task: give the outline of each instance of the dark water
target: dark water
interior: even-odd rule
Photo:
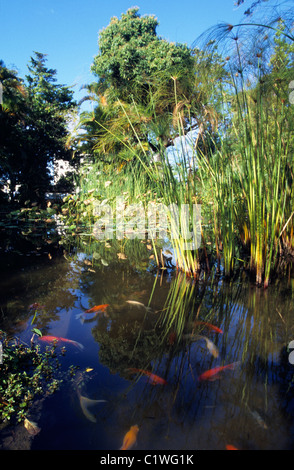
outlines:
[[[250,285],[245,276],[230,283],[214,278],[192,282],[163,270],[159,272],[138,269],[127,260],[120,260],[115,263],[86,264],[85,259],[94,259],[78,251],[75,256],[48,259],[44,262],[37,258],[17,269],[2,270],[0,328],[28,343],[32,335],[32,312],[28,306],[36,302],[44,307],[37,314],[34,324],[43,334],[65,337],[79,342],[84,346],[83,351],[70,344],[65,344],[66,353],[62,360],[62,370],[66,371],[71,365],[78,366],[80,382],[65,375],[59,390],[49,397],[40,399],[31,410],[30,418],[42,429],[35,437],[29,436],[23,425],[1,429],[0,440],[2,449],[78,449],[115,450],[120,448],[125,434],[133,424],[137,424],[139,428],[135,450],[180,450],[223,449],[229,444],[241,449],[293,449],[294,421],[294,365],[290,364],[288,344],[294,337],[293,279],[290,274],[284,282],[278,282],[265,291]],[[166,381],[165,385],[150,383],[144,375],[130,373],[130,368],[152,371]],[[84,396],[97,400],[106,400],[89,408],[93,422],[82,410],[77,390]],[[203,371],[233,363],[235,367],[225,369],[213,380],[198,380]],[[109,304],[105,314],[91,315],[84,321],[78,316],[87,309],[100,304]],[[191,340],[191,333],[201,334],[213,342],[219,353],[215,358],[208,349],[204,338]],[[217,333],[201,324],[195,325],[195,320],[208,322],[219,327],[223,333]],[[150,308],[128,303],[128,300],[139,302]]]

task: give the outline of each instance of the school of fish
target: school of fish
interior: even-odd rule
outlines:
[[[106,400],[94,400],[82,395],[79,384],[83,375],[78,375],[76,390],[82,412],[87,419],[92,422],[96,422],[96,416],[88,410],[101,402],[106,402]],[[235,362],[229,364],[221,365],[205,371],[198,376],[198,382],[216,380],[220,378],[223,371],[230,369],[234,369],[240,362]],[[154,385],[168,385],[167,380],[148,370],[131,367],[126,370],[133,375],[144,376],[149,384]],[[58,336],[48,335],[43,335],[38,338],[43,343],[59,345],[63,343],[72,345],[81,350],[85,347],[82,344],[74,340]],[[219,358],[219,351],[215,344],[206,336],[198,334],[191,333],[183,336],[184,340],[192,342],[199,340],[204,340],[207,348],[214,358]],[[134,447],[139,430],[138,424],[131,426],[124,436],[122,445],[119,450],[128,450]],[[78,319],[85,320],[89,314],[93,314],[94,318],[99,314],[106,314],[109,304],[103,304],[101,305],[96,305],[75,316]],[[210,323],[202,321],[193,321],[193,327],[201,326],[215,333],[222,334],[223,332],[220,328]],[[140,302],[132,300],[125,301],[130,305],[148,310],[152,310]],[[28,420],[25,425],[30,433],[37,428],[35,423],[30,423]],[[40,309],[45,307],[37,303],[33,303],[29,308],[32,310]],[[176,339],[175,332],[169,338],[169,343],[172,347]],[[231,444],[226,444],[226,450],[240,450]],[[91,368],[87,368],[84,373],[92,370]]]

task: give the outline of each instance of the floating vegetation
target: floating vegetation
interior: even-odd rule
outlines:
[[[61,366],[59,358],[56,353],[55,346],[48,348],[42,352],[39,346],[32,345],[30,346],[24,344],[17,339],[8,340],[4,332],[0,330],[3,351],[2,356],[2,362],[0,365],[0,417],[3,422],[10,421],[15,419],[19,422],[25,420],[36,397],[43,398],[55,392],[59,387],[63,379],[57,376]],[[28,425],[29,421],[24,421]]]

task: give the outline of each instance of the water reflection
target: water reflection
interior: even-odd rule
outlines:
[[[293,323],[294,308],[292,284],[278,283],[266,291],[253,287],[245,277],[228,283],[216,277],[194,281],[165,270],[156,270],[146,244],[134,244],[134,259],[131,253],[131,246],[115,246],[114,256],[110,256],[109,247],[84,245],[84,250],[79,246],[74,252],[67,250],[64,257],[51,263],[40,263],[6,277],[1,286],[1,328],[27,342],[31,335],[33,313],[29,307],[37,301],[42,307],[35,316],[34,325],[45,334],[67,337],[84,344],[83,352],[67,348],[65,366],[73,364],[83,371],[91,369],[83,384],[83,396],[95,400],[108,400],[102,406],[94,407],[95,423],[87,419],[83,412],[72,382],[66,382],[56,396],[44,402],[39,423],[42,430],[31,442],[31,448],[55,448],[118,449],[121,445],[124,434],[134,423],[139,426],[137,449],[225,449],[228,443],[242,449],[293,449],[293,365],[289,364],[287,345],[294,338]],[[224,370],[211,380],[199,381],[199,377],[203,372],[236,362],[236,367]],[[109,304],[106,311],[80,321],[80,314],[92,306]],[[192,334],[207,338],[217,347],[218,355],[213,355],[203,340],[190,340]],[[166,381],[165,385],[148,380],[147,371]],[[221,332],[211,329],[207,325],[215,325]],[[126,257],[118,257],[116,253],[125,253]]]

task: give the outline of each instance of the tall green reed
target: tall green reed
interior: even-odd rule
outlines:
[[[193,221],[190,220],[184,234],[181,230],[181,228],[175,221],[176,217],[180,221],[184,219],[185,213],[193,214],[193,205],[196,201],[193,175],[195,170],[195,157],[193,147],[188,145],[186,141],[180,139],[186,135],[184,128],[182,114],[178,106],[176,86],[176,79],[173,79],[174,83],[174,90],[176,106],[176,111],[173,115],[173,125],[178,135],[179,141],[179,146],[174,147],[173,153],[168,152],[164,145],[159,141],[158,146],[159,150],[157,156],[146,150],[141,141],[141,152],[135,152],[134,149],[130,149],[142,166],[142,169],[156,188],[159,201],[163,204],[167,210],[168,230],[169,239],[174,251],[176,260],[177,268],[190,276],[196,276],[199,270],[199,264],[198,249],[191,248],[187,248],[187,241],[192,241],[186,239],[186,233],[193,233]],[[153,115],[153,122],[152,131],[155,136],[159,133],[162,127],[162,119],[156,115],[155,106],[152,112],[152,95],[150,100],[151,112]],[[121,104],[122,109],[138,141],[140,142],[140,138],[136,131],[135,127],[122,102]],[[177,215],[174,211],[176,205]],[[157,230],[160,231],[160,223]],[[192,155],[188,154],[191,149]]]
[[[244,208],[246,212],[250,243],[250,269],[255,273],[256,283],[267,287],[269,283],[271,272],[275,265],[279,250],[279,232],[283,226],[285,207],[287,202],[288,184],[286,177],[286,164],[289,150],[288,145],[284,145],[284,128],[283,123],[286,116],[283,108],[277,102],[269,101],[258,88],[253,100],[243,87],[240,94],[236,90],[237,106],[237,118],[233,128],[238,144],[237,149],[238,157],[235,161],[234,168],[237,174],[244,201]]]
[[[112,200],[118,195],[125,194],[127,204],[141,201],[146,209],[148,202],[160,202],[170,209],[168,215],[170,223],[168,237],[174,251],[177,267],[187,275],[196,277],[199,273],[204,254],[214,256],[224,268],[225,275],[229,276],[234,273],[237,259],[242,261],[254,275],[257,284],[267,287],[277,264],[278,257],[281,252],[281,235],[293,244],[293,195],[287,174],[293,172],[289,141],[291,130],[287,123],[287,109],[278,102],[278,95],[265,95],[258,83],[249,89],[241,72],[239,83],[232,72],[231,79],[231,89],[224,92],[224,114],[230,115],[230,123],[220,128],[219,132],[209,136],[212,144],[203,150],[199,145],[195,146],[195,139],[187,140],[187,122],[190,118],[192,131],[193,125],[189,103],[177,98],[177,79],[173,77],[174,89],[174,112],[167,123],[162,123],[162,116],[158,116],[151,94],[145,133],[156,142],[158,150],[157,156],[147,148],[133,121],[134,115],[137,123],[141,110],[134,102],[131,114],[123,102],[119,103],[125,121],[133,132],[137,142],[136,148],[122,140],[118,131],[117,138],[132,159],[132,163],[122,161],[116,168],[102,164],[97,175],[98,163],[91,174],[92,180],[82,175],[79,188],[85,195],[94,188],[100,199],[105,198]],[[173,223],[173,209],[176,204],[180,219],[185,207],[189,207],[190,216],[193,211],[193,204],[202,204],[201,234],[203,246],[187,248],[187,240]],[[159,137],[164,127],[172,128],[180,145],[173,146],[171,153]],[[115,132],[110,128],[111,137],[115,139]],[[156,235],[152,241],[155,247]],[[160,220],[156,228],[160,230]],[[193,228],[190,220],[188,228]]]

